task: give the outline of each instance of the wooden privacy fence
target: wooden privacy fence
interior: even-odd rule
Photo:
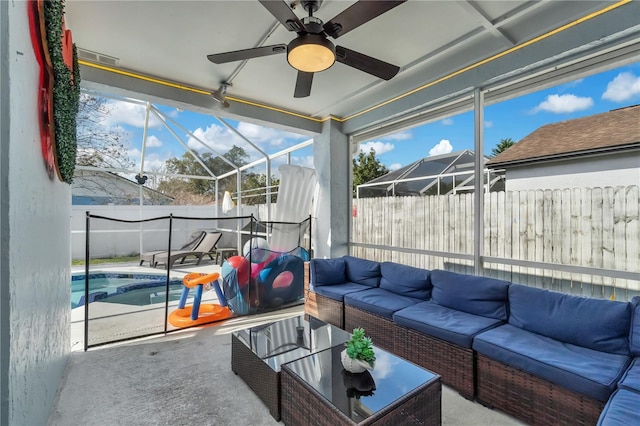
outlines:
[[[635,272],[640,270],[640,233],[639,216],[640,194],[638,186],[623,187],[585,188],[485,193],[484,212],[484,256],[567,265]],[[439,196],[371,198],[354,200],[354,212],[351,241],[355,243],[400,247],[400,251],[356,246],[352,252],[356,255],[379,261],[388,260],[430,269],[438,268],[472,273],[473,262],[468,257],[473,254],[474,218],[474,194],[458,194]],[[514,282],[598,297],[626,298],[640,292],[640,282],[598,275],[555,271],[494,263],[484,263],[487,274]],[[441,254],[425,255],[402,249],[414,249],[467,255],[466,260]]]

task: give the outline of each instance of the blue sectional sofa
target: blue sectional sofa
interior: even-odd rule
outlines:
[[[375,262],[350,256],[332,259],[311,259],[310,278],[305,290],[305,311],[348,330],[362,326],[376,344],[441,375],[443,381],[466,397],[506,412],[529,424],[591,424],[614,425],[618,419],[637,424],[639,410],[630,409],[628,401],[640,401],[640,299],[628,302],[584,298],[515,284],[500,280],[439,270],[431,271],[390,262]]]
[[[636,296],[632,301],[633,312],[629,340],[631,353],[634,358],[631,364],[617,385],[617,389],[612,395],[605,406],[598,421],[598,426],[617,426],[640,425],[640,297]]]

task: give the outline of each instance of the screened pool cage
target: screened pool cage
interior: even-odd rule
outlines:
[[[356,187],[357,198],[397,196],[417,196],[440,195],[464,193],[473,193],[476,182],[474,171],[474,152],[469,150],[423,158],[413,163]],[[483,183],[486,192],[504,190],[504,170],[485,169]]]
[[[232,317],[277,310],[303,303],[304,263],[310,259],[311,247],[311,216],[300,222],[259,221],[254,216],[218,217],[185,217],[173,215],[137,220],[126,220],[96,215],[86,212],[85,273],[72,276],[72,336],[76,327],[76,345],[83,341],[84,349],[109,343],[167,333],[191,327],[214,323]],[[89,263],[95,252],[104,247],[106,238],[112,250],[118,250],[118,245],[126,244],[126,235],[138,232],[144,236],[144,253],[140,254],[141,263],[148,260],[151,267],[144,273],[140,268],[102,269]],[[235,233],[237,228],[244,244],[239,251],[234,247],[226,247],[227,242],[235,240]]]
[[[145,112],[139,164],[134,168],[129,169],[116,167],[76,166],[76,170],[82,171],[109,172],[129,177],[139,183],[139,203],[142,207],[146,196],[145,185],[149,176],[205,180],[215,182],[214,197],[215,206],[221,206],[222,196],[218,181],[234,176],[239,176],[243,173],[263,165],[266,181],[262,192],[258,193],[254,190],[250,190],[250,196],[264,195],[266,200],[266,215],[265,220],[271,220],[271,209],[272,199],[276,194],[277,186],[272,185],[272,162],[277,161],[282,164],[291,164],[291,154],[296,151],[313,145],[313,138],[274,153],[268,153],[221,117],[207,113],[212,116],[214,120],[225,128],[231,133],[237,142],[258,158],[246,164],[239,165],[228,159],[208,142],[204,140],[171,116],[163,112],[151,102],[105,93],[99,91],[82,88],[81,90],[84,95],[97,97],[143,107]],[[150,124],[161,125],[205,171],[205,175],[176,174],[161,170],[153,170],[147,166],[146,160],[150,137],[149,132]],[[201,153],[210,153],[228,165],[232,170],[217,175],[205,164]],[[240,178],[236,178],[236,189],[233,193],[238,215],[242,215],[243,195]],[[199,149],[191,148],[195,144]]]

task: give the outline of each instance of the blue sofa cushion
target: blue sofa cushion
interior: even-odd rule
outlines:
[[[524,371],[553,383],[603,402],[607,400],[627,367],[629,360],[627,356],[602,352],[558,341],[548,337],[526,331],[512,325],[506,324],[476,335],[472,347],[479,353],[510,366]]]
[[[432,288],[429,270],[417,268],[392,262],[383,262],[381,265],[381,274],[380,287],[390,292],[409,297],[427,300],[431,297],[431,292]]]
[[[485,277],[462,274],[441,270],[432,270],[431,275],[431,282],[433,286],[431,300],[440,305],[468,313],[496,319],[506,321],[508,314],[507,310],[508,290],[510,283],[506,281]]]
[[[630,366],[627,370],[618,384],[618,387],[623,388],[640,393],[640,358],[635,358]]]
[[[605,406],[598,420],[597,426],[627,426],[640,424],[640,393],[629,391],[625,389],[618,389],[609,400]]]
[[[399,310],[423,301],[420,299],[404,296],[391,292],[381,288],[370,288],[366,290],[355,293],[346,294],[344,300],[345,305],[350,305],[363,310],[391,320],[393,313]]]
[[[381,278],[380,263],[368,260],[350,256],[344,256],[346,271],[346,280],[352,282],[366,285],[372,287],[378,287]]]
[[[314,287],[341,284],[346,281],[345,270],[345,262],[343,258],[335,258],[331,259],[311,259],[310,263],[311,283]]]
[[[561,293],[513,284],[509,288],[509,295],[510,313],[508,321],[511,325],[564,342],[599,351],[625,355],[629,355],[629,327],[631,316],[631,303],[574,296]]]
[[[338,285],[322,286],[311,288],[314,292],[328,298],[338,301],[343,302],[344,300],[344,296],[351,293],[360,291],[370,289],[371,287],[361,284],[348,282]]]
[[[471,314],[439,305],[430,301],[426,301],[395,312],[392,316],[394,323],[420,332],[426,335],[438,338],[465,348],[471,348],[473,337],[477,334],[504,323],[499,320]]]
[[[630,330],[629,341],[631,353],[636,356],[640,356],[640,296],[636,296],[631,300],[632,312],[632,316]]]

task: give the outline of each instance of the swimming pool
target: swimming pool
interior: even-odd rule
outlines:
[[[166,275],[130,273],[106,273],[100,272],[89,274],[89,303],[96,301],[112,303],[118,303],[139,306],[149,305],[155,303],[165,303]],[[71,286],[71,309],[85,305],[85,275],[72,275]],[[179,300],[183,285],[181,279],[170,278],[169,301]]]

